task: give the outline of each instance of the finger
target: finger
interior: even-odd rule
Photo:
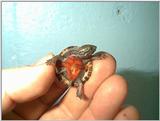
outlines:
[[[140,117],[138,110],[133,106],[129,106],[124,108],[116,115],[117,116],[113,119],[118,120],[138,120]]]
[[[49,88],[52,84],[55,78],[55,70],[54,66],[48,66],[44,64],[43,65],[31,66],[21,67],[19,68],[2,70],[2,90],[3,94],[2,105],[2,112],[4,112],[8,111],[8,107],[13,107],[14,104],[18,102],[18,103],[27,101],[35,99],[39,97],[48,91]],[[5,102],[7,101],[8,103]]]
[[[81,119],[91,119],[89,118],[103,120],[109,119],[112,119],[115,115],[123,103],[125,98],[127,94],[127,86],[126,82],[122,77],[117,75],[114,75],[104,81],[102,85],[99,87],[94,96],[92,101],[87,109],[84,113],[80,118]]]
[[[106,77],[107,78],[112,75],[115,71],[116,64],[115,60],[111,55],[107,55],[107,57],[103,60],[97,60],[93,62],[93,71],[91,76],[89,80],[85,83],[84,87],[84,91],[85,95],[87,98],[86,100],[82,99],[79,99],[76,95],[77,88],[71,88],[67,94],[64,98],[62,102],[59,106],[55,107],[54,108],[50,110],[41,117],[41,119],[47,119],[45,118],[54,119],[77,119],[81,114],[86,109],[93,97],[94,93],[99,86],[103,81]],[[59,115],[57,114],[62,114],[63,116],[63,117]]]

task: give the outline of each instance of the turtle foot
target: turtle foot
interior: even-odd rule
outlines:
[[[95,53],[92,58],[92,60],[101,60],[106,58],[111,54],[106,53],[108,52],[102,51],[98,51],[100,52]]]
[[[55,64],[57,59],[54,57],[46,61],[47,66],[48,65],[51,65]]]

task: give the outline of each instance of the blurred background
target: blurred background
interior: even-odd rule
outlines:
[[[129,90],[127,99],[125,103],[135,105],[141,113],[141,119],[159,119],[159,62],[158,58],[159,28],[159,2],[2,2],[2,69],[32,64],[50,52],[57,54],[63,49],[72,45],[81,45],[89,43],[97,46],[98,50],[103,50],[112,54],[117,59],[117,73],[124,76],[128,80]]]

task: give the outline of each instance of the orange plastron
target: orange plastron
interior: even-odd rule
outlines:
[[[62,64],[65,69],[66,67],[67,78],[70,80],[75,80],[78,76],[80,72],[84,69],[84,66],[82,60],[79,58],[74,56],[70,56],[62,63],[64,64]]]

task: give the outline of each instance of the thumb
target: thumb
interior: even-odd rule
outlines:
[[[14,108],[15,104],[18,103],[29,101],[37,98],[41,96],[46,93],[52,84],[55,79],[55,70],[54,66],[49,66],[45,64],[36,64],[33,66],[28,66],[11,69],[8,69],[2,70],[2,112],[4,113]],[[45,56],[45,59],[44,58],[39,61],[41,62],[45,60],[48,60]]]

